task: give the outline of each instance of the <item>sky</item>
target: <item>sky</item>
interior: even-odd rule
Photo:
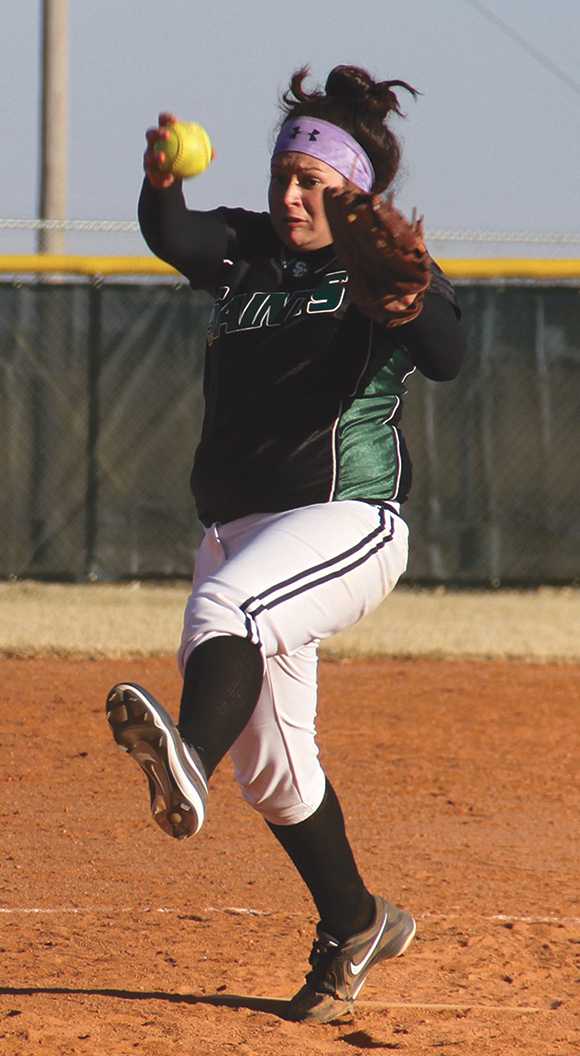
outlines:
[[[141,180],[145,128],[155,124],[159,110],[171,110],[184,120],[197,120],[208,129],[217,154],[209,171],[186,184],[186,198],[191,207],[239,206],[266,209],[269,156],[279,112],[277,102],[295,69],[307,63],[311,69],[311,85],[323,84],[330,69],[341,62],[363,66],[380,79],[405,79],[422,92],[416,102],[400,93],[407,117],[392,124],[403,143],[403,164],[396,188],[397,202],[408,213],[414,205],[425,216],[426,231],[463,230],[580,234],[580,79],[576,54],[580,35],[579,0],[450,0],[367,0],[359,4],[342,0],[250,0],[220,4],[178,0],[69,0],[70,110],[68,217],[134,221]],[[41,1],[3,0],[3,41],[0,68],[2,167],[2,218],[34,218],[37,214],[39,175]],[[440,245],[448,256],[580,256],[580,243],[562,248],[517,245],[481,246],[457,242]],[[67,235],[68,252],[148,254],[139,234]],[[0,228],[0,253],[35,251],[35,235]]]

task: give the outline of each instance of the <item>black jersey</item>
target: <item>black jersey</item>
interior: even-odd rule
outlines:
[[[191,480],[200,519],[205,523],[347,499],[404,502],[411,483],[411,462],[399,424],[406,380],[418,364],[429,376],[452,376],[457,371],[421,363],[432,343],[422,318],[433,314],[433,329],[443,328],[455,364],[459,350],[453,348],[456,300],[451,285],[434,262],[431,287],[418,320],[397,328],[384,329],[361,314],[350,301],[348,275],[337,259],[332,246],[303,254],[288,251],[275,234],[268,214],[221,208],[212,212],[186,215],[203,218],[197,227],[199,240],[205,244],[211,228],[211,244],[183,250],[178,266],[196,288],[210,289],[216,299],[209,323],[204,379],[205,415]],[[145,189],[140,211],[143,233],[156,253],[160,248],[152,217],[156,217],[153,194]],[[449,362],[449,351],[440,352],[440,363]],[[164,259],[172,259],[165,246]]]

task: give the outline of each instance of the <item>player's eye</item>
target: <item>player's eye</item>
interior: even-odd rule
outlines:
[[[319,184],[321,182],[317,177],[309,175],[302,176],[300,181],[302,186],[307,188],[311,188]]]

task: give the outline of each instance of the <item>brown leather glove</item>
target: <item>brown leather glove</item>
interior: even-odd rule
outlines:
[[[422,309],[423,296],[430,283],[431,275],[429,255],[424,245],[422,219],[409,221],[393,206],[393,195],[383,196],[364,193],[350,185],[345,189],[327,188],[324,193],[325,209],[338,259],[349,273],[351,299],[362,313],[386,327],[400,326],[418,316]]]

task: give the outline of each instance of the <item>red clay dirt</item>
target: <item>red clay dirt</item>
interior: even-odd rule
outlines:
[[[580,891],[578,856],[580,666],[479,662],[384,661],[321,664],[320,738],[323,761],[342,800],[349,831],[368,887],[411,909],[418,921],[417,938],[404,958],[378,966],[369,977],[353,1019],[322,1027],[287,1022],[284,1001],[302,984],[316,916],[301,883],[261,820],[242,801],[226,761],[213,779],[207,825],[196,839],[179,844],[165,837],[149,817],[144,776],[115,748],[104,718],[104,698],[110,685],[124,678],[143,682],[175,712],[180,684],[173,659],[94,661],[36,659],[3,661],[2,812],[0,1047],[3,1056],[33,1053],[180,1056],[303,1056],[366,1056],[368,1052],[442,1056],[571,1056],[580,1052]]]

